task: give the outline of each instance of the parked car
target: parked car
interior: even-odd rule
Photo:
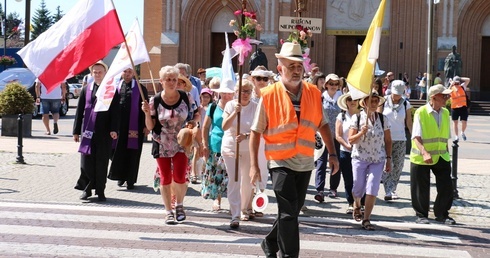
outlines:
[[[20,82],[24,86],[28,89],[34,100],[36,99],[35,87],[35,83],[36,77],[29,69],[25,68],[9,68],[0,73],[0,92],[5,88],[6,84],[16,81]],[[64,116],[67,114],[69,106],[69,99],[67,94],[64,104],[60,108],[60,115]],[[33,113],[33,117],[37,117],[40,113],[41,115],[40,105],[37,105],[37,107]]]
[[[68,86],[69,86],[68,97],[71,99],[77,99],[79,96],[82,88],[82,84],[78,83],[69,83]]]

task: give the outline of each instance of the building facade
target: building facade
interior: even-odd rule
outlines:
[[[192,65],[194,74],[200,67],[220,66],[222,58],[221,53],[225,48],[224,32],[228,32],[230,43],[234,39],[233,30],[228,24],[230,20],[235,18],[233,13],[242,7],[242,0],[144,0],[144,38],[150,53],[151,62],[150,67],[142,66],[142,78],[150,78],[150,69],[156,78],[161,66],[183,62]],[[444,76],[444,59],[451,51],[452,46],[456,45],[463,61],[462,68],[462,76],[471,78],[472,99],[490,100],[490,77],[486,76],[490,71],[490,24],[490,0],[441,0],[434,7],[433,32],[431,58],[431,74],[439,72]],[[336,73],[341,76],[346,76],[357,54],[357,46],[362,43],[371,21],[381,0],[307,0],[307,12],[301,12],[303,17],[322,19],[322,33],[314,35],[310,42],[310,58],[320,66],[320,70],[325,73]],[[379,65],[382,70],[393,71],[398,79],[407,71],[413,86],[417,73],[427,71],[428,8],[427,0],[388,0],[380,47]],[[269,69],[274,71],[277,64],[274,55],[280,48],[280,39],[288,38],[288,32],[279,32],[279,16],[296,16],[296,0],[247,0],[247,10],[257,12],[257,17],[263,28],[257,39],[263,42],[262,49],[268,57]],[[248,71],[247,64],[243,71]]]

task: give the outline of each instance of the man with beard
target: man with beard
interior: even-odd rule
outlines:
[[[118,86],[118,89],[120,97],[118,114],[120,119],[119,123],[118,138],[113,150],[113,156],[108,178],[112,180],[118,180],[118,186],[123,186],[126,181],[128,190],[133,189],[137,179],[142,148],[144,138],[148,133],[145,124],[145,115],[141,108],[141,104],[144,100],[148,101],[148,93],[146,88],[142,87],[143,96],[141,96],[136,80],[134,77],[134,71],[130,68],[123,71],[122,79]]]
[[[328,126],[328,118],[322,110],[321,94],[317,87],[302,80],[304,70],[302,53],[300,45],[289,42],[285,42],[282,47],[280,53],[276,54],[278,61],[277,69],[281,76],[280,81],[265,88],[261,91],[262,97],[259,101],[251,129],[250,140],[250,150],[251,162],[250,175],[252,184],[265,179],[261,179],[258,159],[259,145],[262,134],[265,141],[265,155],[268,162],[268,168],[271,175],[273,189],[277,200],[278,214],[270,232],[260,244],[267,257],[277,257],[277,252],[281,251],[283,257],[298,257],[300,248],[298,217],[304,202],[312,170],[315,168],[314,164],[315,132],[319,130],[325,142],[329,155],[329,163],[333,174],[337,173],[339,165],[332,135]]]

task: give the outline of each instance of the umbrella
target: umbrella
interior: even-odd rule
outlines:
[[[218,67],[211,67],[206,69],[206,78],[213,77],[219,77],[221,80],[222,76],[222,68]]]

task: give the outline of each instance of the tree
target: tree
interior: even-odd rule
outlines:
[[[45,1],[43,0],[42,0],[38,9],[36,9],[35,13],[32,19],[32,29],[33,27],[32,35],[32,39],[36,39],[36,38],[50,27],[53,23],[52,17],[50,12],[46,7]]]
[[[61,10],[60,6],[57,6],[56,11],[56,13],[52,16],[52,20],[54,24],[55,23],[59,21],[64,15],[63,11]]]

